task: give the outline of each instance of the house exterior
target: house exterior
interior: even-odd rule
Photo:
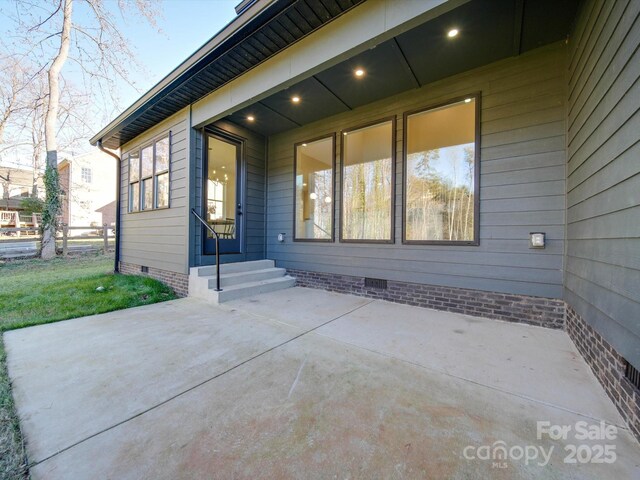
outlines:
[[[73,226],[98,226],[115,224],[116,200],[116,164],[113,158],[97,149],[93,150],[84,154],[66,158],[58,163],[58,169],[61,189],[64,193],[62,200],[62,223]]]
[[[637,436],[640,435],[639,394],[633,380],[640,366],[640,164],[639,1],[430,0],[398,2],[390,0],[259,0],[240,4],[238,17],[93,138],[91,143],[120,152],[117,269],[130,273],[144,272],[168,282],[182,295],[187,295],[189,268],[215,264],[215,243],[192,209],[222,235],[219,254],[222,263],[271,259],[297,279],[297,285],[329,289],[451,311],[565,329]]]
[[[44,198],[44,187],[41,174],[34,177],[34,171],[31,169],[27,169],[11,167],[0,167],[0,183],[1,187],[0,204],[0,210],[5,211],[18,211],[22,209],[21,203],[24,198],[31,197]]]

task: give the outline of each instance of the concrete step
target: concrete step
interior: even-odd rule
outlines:
[[[220,279],[222,288],[228,287],[245,283],[251,283],[285,276],[286,272],[286,269],[280,268],[265,268],[267,269],[244,271],[246,272],[226,273],[221,273]],[[204,277],[208,279],[208,288],[213,289],[216,287],[216,279],[215,275]]]
[[[210,289],[208,291],[207,299],[217,304],[237,299],[275,291],[292,287],[295,285],[295,278],[287,276],[253,282],[245,283],[224,288],[220,292]]]
[[[257,260],[255,261],[239,262],[223,264],[220,265],[220,274],[228,274],[244,272],[254,270],[261,270],[275,267],[275,262],[272,260]],[[216,266],[203,266],[201,267],[195,267],[191,268],[190,273],[201,277],[206,276],[214,276],[216,273]]]

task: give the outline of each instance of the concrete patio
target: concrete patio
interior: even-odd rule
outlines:
[[[164,478],[640,478],[640,447],[564,332],[483,319],[307,289],[295,288],[213,307],[196,299],[184,299],[5,333],[8,364],[34,479]],[[563,463],[572,445],[615,445],[614,463]],[[601,421],[617,427],[616,439],[576,440],[575,425],[580,421],[599,426]],[[537,421],[573,427],[566,439],[537,438]],[[494,447],[498,441],[509,451],[507,460],[482,459],[482,446]],[[554,447],[549,460],[518,458],[519,449],[537,453]]]

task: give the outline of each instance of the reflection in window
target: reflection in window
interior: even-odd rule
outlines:
[[[342,238],[346,240],[359,240],[388,241],[392,240],[391,226],[392,222],[392,195],[393,121],[388,121],[383,123],[353,131],[346,132],[343,136],[342,203]]]
[[[142,181],[142,196],[143,200],[142,209],[144,210],[148,210],[153,208],[153,196],[152,179],[148,178]]]
[[[156,192],[157,197],[156,202],[156,208],[165,208],[169,206],[169,176],[168,171],[164,173],[156,176]]]
[[[474,97],[462,101],[411,115],[407,117],[407,149],[405,186],[406,210],[405,239],[409,241],[461,241],[470,242],[475,240],[474,210],[475,206],[476,102]]]
[[[333,175],[334,141],[333,137],[323,139],[297,145],[295,153],[295,188],[296,192],[295,215],[295,239],[332,240],[333,221]]]

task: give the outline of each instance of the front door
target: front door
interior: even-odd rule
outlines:
[[[206,134],[207,145],[205,159],[205,164],[207,173],[204,187],[205,209],[205,217],[210,226],[220,235],[220,253],[241,253],[242,224],[241,220],[242,210],[242,192],[241,143],[212,134]],[[204,249],[204,254],[215,254],[215,239],[212,234],[206,230]]]

